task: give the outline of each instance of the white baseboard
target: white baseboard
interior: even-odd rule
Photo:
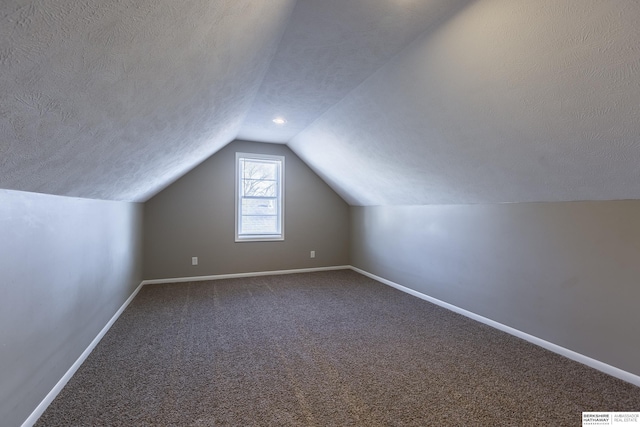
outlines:
[[[311,272],[348,269],[352,267],[348,265],[338,266],[285,270],[258,272],[227,274],[219,275],[164,279],[150,280],[143,280],[136,289],[124,303],[89,345],[53,388],[46,396],[26,420],[22,423],[21,427],[32,427],[59,393],[64,387],[111,327],[132,301],[144,285],[153,284],[173,283],[212,280],[231,278],[289,274]]]
[[[198,281],[218,280],[223,279],[249,277],[273,275],[278,275],[313,272],[350,269],[352,267],[348,265],[343,265],[341,266],[336,266],[322,267],[295,269],[255,272],[226,274],[203,276],[184,277],[178,278],[159,279],[143,280],[142,285],[155,284],[180,283]]]
[[[462,315],[522,339],[558,354],[588,366],[612,376],[640,387],[640,376],[628,372],[568,349],[534,336],[474,313],[437,299],[360,269],[356,267],[350,266],[352,270],[387,285]]]
[[[350,269],[377,281],[475,320],[520,338],[615,377],[640,387],[640,376],[633,374],[591,358],[484,317],[419,292],[350,265],[284,270],[216,275],[165,279],[144,280],[123,304],[75,362],[20,427],[32,427],[90,354],[144,285],[152,284],[179,283],[232,278],[290,274],[323,271]]]
[[[20,427],[32,427],[44,412],[50,404],[61,391],[82,364],[100,341],[138,293],[143,285],[142,281],[135,290],[112,317],[90,344],[53,388],[45,397],[31,414],[23,423]]]

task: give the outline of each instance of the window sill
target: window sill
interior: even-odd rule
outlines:
[[[236,243],[241,242],[263,242],[284,241],[284,236],[269,236],[261,237],[257,236],[241,237],[237,237],[236,235],[235,241]]]

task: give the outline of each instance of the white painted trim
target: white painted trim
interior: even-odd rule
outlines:
[[[457,313],[522,339],[558,354],[588,366],[612,376],[640,387],[640,376],[628,372],[568,349],[534,336],[490,319],[429,296],[373,274],[353,266],[349,266],[352,270],[389,286]]]
[[[235,189],[235,243],[246,242],[254,242],[285,241],[285,193],[284,188],[286,184],[285,177],[285,156],[265,154],[236,152],[235,166],[236,170]],[[278,193],[277,197],[278,205],[280,228],[280,233],[275,235],[257,236],[258,235],[241,237],[239,234],[239,228],[241,209],[240,185],[242,178],[240,175],[241,170],[240,163],[240,159],[267,160],[279,162],[278,167]]]
[[[141,282],[135,290],[112,317],[70,368],[24,422],[20,427],[32,427],[45,411],[50,404],[61,391],[93,350],[128,306],[138,293],[144,284]]]
[[[289,274],[324,271],[349,269],[404,292],[442,307],[510,334],[573,360],[640,387],[640,376],[633,374],[531,335],[466,310],[424,294],[350,265],[284,270],[228,274],[165,279],[144,280],[118,310],[80,356],[20,427],[32,427],[90,354],[144,285],[153,284],[176,283],[246,277]]]
[[[302,273],[349,269],[353,267],[347,265],[338,266],[320,267],[298,269],[282,270],[255,272],[241,273],[223,274],[219,275],[199,276],[175,278],[143,280],[142,285],[156,284],[179,283],[225,279],[234,278],[251,277],[273,275],[278,275]]]
[[[148,280],[142,281],[134,291],[89,345],[53,388],[45,397],[26,420],[22,423],[21,427],[32,427],[42,415],[50,404],[65,386],[82,364],[108,331],[111,327],[132,301],[144,285],[152,284],[173,283],[210,280],[215,280],[229,278],[249,277],[271,275],[277,275],[299,273],[323,271],[350,269],[349,265],[322,267],[299,269],[258,272],[227,274],[208,276],[201,276],[181,278]]]

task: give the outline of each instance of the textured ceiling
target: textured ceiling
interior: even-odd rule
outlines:
[[[289,23],[270,67],[239,133],[238,138],[265,142],[286,143],[393,57],[430,26],[448,16],[470,0],[375,0],[298,0]],[[272,120],[276,115],[287,119],[286,126],[273,125]]]
[[[32,0],[0,2],[0,188],[104,199],[141,201],[146,199],[202,161],[234,138],[264,76],[295,2],[291,0],[194,0],[186,1],[164,0]]]
[[[286,143],[350,203],[360,205],[640,199],[640,13],[640,4],[631,0],[297,0],[193,0],[185,2],[170,0],[5,0],[0,3],[0,188],[104,199],[144,201],[235,138]],[[270,122],[277,115],[288,119],[283,127]]]
[[[625,199],[640,199],[640,17],[640,3],[633,1],[544,1],[482,0],[473,2],[437,27],[421,36],[291,141],[289,146],[350,203],[358,205],[397,204],[438,204]]]

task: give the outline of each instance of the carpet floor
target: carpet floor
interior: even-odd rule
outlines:
[[[503,426],[580,426],[582,411],[640,411],[640,388],[634,386],[519,339],[379,283],[349,270],[145,286],[38,421],[37,426]]]

